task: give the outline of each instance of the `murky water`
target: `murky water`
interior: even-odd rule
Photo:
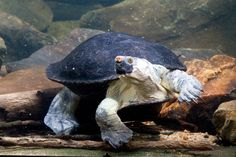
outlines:
[[[220,52],[234,56],[236,56],[235,50],[236,34],[235,30],[236,24],[236,15],[234,10],[235,2],[229,0],[225,1],[221,0],[216,2],[212,0],[202,1],[193,1],[181,0],[181,2],[176,1],[154,0],[143,1],[137,0],[94,0],[89,2],[85,1],[60,1],[52,0],[24,1],[14,0],[10,1],[4,0],[0,0],[0,6],[1,18],[0,35],[5,41],[7,48],[7,53],[5,61],[18,60],[27,57],[45,45],[54,43],[61,40],[72,30],[79,27],[82,28],[96,29],[106,31],[117,31],[144,37],[149,40],[160,42],[173,49],[183,48],[202,49],[210,49],[216,52]],[[0,55],[5,56],[1,52]]]
[[[4,87],[0,79],[1,89],[0,94],[6,94],[7,92],[32,91],[36,89],[47,88],[59,88],[58,85],[45,83],[44,69],[49,64],[62,59],[79,44],[94,35],[109,31],[121,32],[142,37],[150,41],[158,42],[172,49],[179,56],[185,56],[184,60],[189,60],[196,58],[205,60],[217,54],[225,54],[231,56],[236,57],[236,0],[136,0],[35,0],[0,0],[0,77],[9,75],[8,73],[33,67],[37,69],[10,76]],[[131,152],[110,152],[94,150],[72,149],[51,149],[29,148],[0,148],[0,155],[7,155],[72,156],[92,156],[121,157],[125,156],[133,157],[164,156],[171,157],[214,156],[219,157],[223,156],[232,157],[236,157],[236,146],[232,147],[221,147],[213,151],[167,150],[143,150]],[[40,101],[43,108],[39,113],[32,113],[26,109],[15,116],[10,117],[10,121],[15,121],[17,116],[22,120],[27,120],[32,117],[37,120],[42,120],[46,113],[46,109],[52,96],[44,96],[50,100]],[[0,122],[6,120],[5,114],[1,114],[6,110],[0,106]],[[213,78],[218,72],[213,71],[209,80]],[[21,80],[24,76],[28,79]],[[3,67],[1,71],[1,64]]]

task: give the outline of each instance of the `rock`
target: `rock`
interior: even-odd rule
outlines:
[[[10,14],[4,12],[0,12],[0,17],[1,21],[0,26],[0,33],[3,39],[4,39],[8,49],[8,54],[6,58],[7,61],[21,59],[27,57],[32,54],[32,53],[45,45],[51,44],[56,42],[55,38],[47,34],[43,33],[39,31],[35,28],[31,26],[17,17]]]
[[[201,0],[197,1],[191,0],[180,0],[182,1],[175,0],[171,1],[155,0],[148,0],[144,1],[134,0],[126,0],[113,6],[91,11],[81,17],[80,22],[82,27],[86,27],[103,30],[110,30],[124,32],[135,35],[142,36],[150,40],[161,42],[173,48],[187,47],[192,48],[219,49],[224,52],[230,51],[234,52],[235,48],[235,33],[234,29],[228,29],[235,27],[235,22],[233,22],[235,15],[233,8],[236,6],[236,2],[231,0]]]
[[[6,51],[6,46],[4,41],[0,36],[0,48],[2,53],[3,50],[1,49],[5,49]]]
[[[236,43],[236,32],[234,28],[236,27],[236,17],[236,13],[229,13],[229,15],[225,16],[224,17],[214,21],[210,22],[211,24],[207,25],[201,29],[191,32],[186,32],[182,34],[182,35],[175,39],[171,39],[161,42],[164,44],[171,47],[177,47],[175,48],[183,47],[187,47],[195,49],[214,49],[228,54],[232,56],[236,57],[236,53],[234,51],[236,48],[235,41]]]
[[[49,34],[57,38],[57,40],[61,40],[67,35],[74,29],[79,27],[79,21],[58,21],[60,22],[56,22],[50,23],[52,24],[48,27],[47,32]]]
[[[186,65],[188,69],[187,72],[190,74],[195,75],[204,86],[204,93],[202,94],[202,98],[207,101],[206,99],[211,99],[210,95],[211,96],[217,95],[222,96],[232,96],[233,99],[233,94],[236,84],[236,58],[224,55],[216,55],[206,61],[198,60],[194,60],[185,62]]]
[[[69,0],[71,1],[65,0],[45,0],[45,1],[53,11],[54,17],[53,16],[54,21],[60,21],[75,20],[79,20],[83,14],[84,14],[92,10],[98,9],[103,7],[105,6],[109,6],[122,1],[123,0],[89,0],[91,1],[83,0]],[[71,11],[68,11],[69,10]]]
[[[218,107],[221,103],[229,100],[236,99],[236,58],[224,55],[216,55],[205,61],[204,60],[194,59],[190,61],[186,61],[185,63],[188,69],[187,72],[192,75],[196,76],[203,85],[203,92],[200,100],[196,103],[188,104],[184,103],[180,104],[177,101],[164,103],[161,108],[157,108],[157,111],[161,113],[158,115],[158,119],[168,119],[180,121],[184,125],[188,125],[189,122],[189,126],[196,131],[206,131],[211,133],[215,133],[215,129],[212,123],[212,117],[214,112]],[[193,124],[196,126],[191,126]]]
[[[234,100],[232,101],[227,102],[220,104],[220,105],[216,111],[214,112],[213,119],[213,123],[216,128],[217,132],[219,135],[223,140],[235,145],[236,145],[236,100]]]
[[[220,0],[216,2],[212,0],[202,1],[197,2],[192,0],[190,1],[185,0],[177,1],[172,1],[150,0],[145,1],[133,0],[126,0],[114,6],[92,11],[88,13],[82,17],[81,22],[82,26],[88,26],[93,28],[102,29],[109,29],[144,36],[150,39],[156,39],[160,40],[165,38],[169,38],[172,36],[177,36],[187,29],[193,29],[207,23],[213,19],[225,14],[228,10],[225,9],[233,9],[233,5],[236,3],[229,0],[226,1]]]
[[[116,3],[118,3],[124,0],[89,0],[91,1],[83,0],[78,0],[80,1],[76,0],[69,0],[71,1],[65,0],[43,0],[48,3],[49,2],[56,2],[69,4],[80,5],[90,5],[96,3],[96,4],[100,4],[104,6],[107,6],[112,5]]]
[[[78,1],[74,3],[72,3],[69,1],[65,2],[55,1],[46,1],[46,2],[51,9],[52,9],[54,17],[53,18],[54,21],[62,21],[75,20],[79,20],[81,16],[89,11],[103,7],[102,6],[102,5],[98,3],[95,3],[87,2],[83,4],[83,2],[81,5],[81,1]]]
[[[21,0],[19,4],[19,1],[17,0],[1,0],[0,3],[0,11],[6,12],[10,14],[14,15],[23,20],[27,22],[32,25],[39,30],[44,30],[52,21],[53,15],[51,10],[43,0]]]
[[[179,55],[179,58],[182,62],[187,61],[193,60],[194,59],[198,59],[205,60],[209,59],[215,55],[220,54],[224,54],[221,52],[216,50],[208,49],[200,49],[184,48],[177,48],[179,49],[174,49],[173,51],[178,57]]]
[[[1,94],[13,93],[17,92],[35,90],[61,87],[63,86],[59,84],[51,81],[47,79],[45,72],[45,67],[41,66],[41,67],[34,68],[21,70],[11,73],[0,79],[1,86],[0,93]]]
[[[4,41],[0,36],[0,70],[1,72],[1,68],[3,61],[4,63],[4,59],[6,55],[7,51],[6,50],[6,46]]]
[[[7,71],[10,72],[22,69],[43,65],[45,66],[51,63],[61,60],[77,46],[82,42],[93,36],[97,34],[103,33],[102,31],[87,29],[78,28],[74,30],[64,39],[64,40],[54,45],[49,45],[44,47],[32,54],[29,58],[23,59],[19,61],[7,63],[6,66]]]

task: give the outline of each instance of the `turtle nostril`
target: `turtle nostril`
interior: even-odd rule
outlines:
[[[124,57],[120,56],[117,56],[115,59],[116,64],[117,63],[121,63],[123,61]]]

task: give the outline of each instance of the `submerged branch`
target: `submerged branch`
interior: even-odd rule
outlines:
[[[216,147],[215,140],[216,142],[216,137],[202,133],[177,132],[170,135],[152,135],[154,138],[153,139],[149,137],[150,140],[143,138],[143,140],[137,140],[135,135],[134,139],[129,142],[124,148],[125,150],[148,149],[182,149],[205,150],[211,150]],[[102,141],[92,141],[92,139],[98,140],[98,136],[91,136],[87,135],[85,136],[76,136],[69,138],[70,136],[65,137],[53,136],[35,136],[13,137],[0,137],[0,145],[5,146],[17,146],[30,147],[28,146],[59,148],[71,148],[94,149],[112,149],[110,146]],[[157,138],[153,136],[158,136],[158,139],[159,140],[152,140]]]
[[[8,122],[0,122],[0,129],[2,130],[14,128],[20,126],[42,126],[42,123],[38,121],[31,120],[27,120],[23,121],[19,120],[18,121]]]

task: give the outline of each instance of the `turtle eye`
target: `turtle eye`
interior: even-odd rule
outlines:
[[[127,60],[128,63],[131,64],[133,63],[133,58],[129,57]]]

